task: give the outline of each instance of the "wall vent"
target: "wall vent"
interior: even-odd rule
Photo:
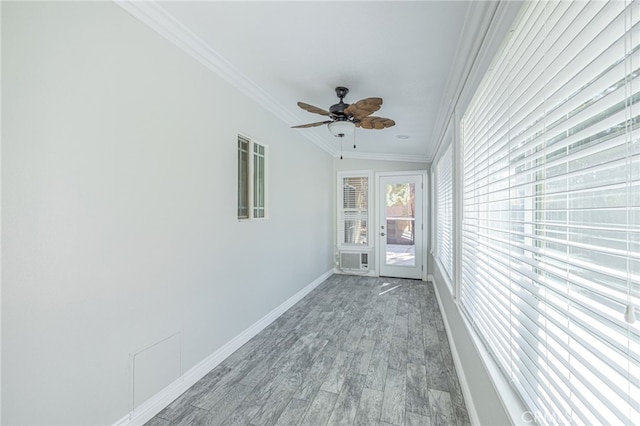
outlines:
[[[340,270],[353,270],[364,271],[368,270],[368,253],[364,252],[340,252]]]

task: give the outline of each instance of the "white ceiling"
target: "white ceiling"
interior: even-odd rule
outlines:
[[[461,37],[477,37],[477,34],[462,34],[471,1],[433,1],[277,2],[189,1],[167,2],[154,3],[155,27],[160,20],[165,32],[170,31],[183,43],[217,63],[216,69],[223,68],[229,80],[252,93],[290,126],[320,121],[326,117],[300,110],[295,102],[302,101],[324,109],[338,101],[334,91],[335,86],[345,86],[351,89],[344,102],[351,103],[366,97],[383,97],[383,107],[373,115],[395,119],[396,126],[382,130],[356,129],[357,150],[353,151],[349,137],[345,137],[345,156],[364,158],[410,159],[428,161],[432,158],[435,148],[433,135],[439,112],[451,92],[446,88],[458,82],[447,82],[455,65],[456,52],[460,44],[469,43]],[[331,135],[325,125],[311,129],[290,129],[304,135],[334,155],[339,152],[339,140]],[[409,139],[399,139],[396,135],[408,135]]]

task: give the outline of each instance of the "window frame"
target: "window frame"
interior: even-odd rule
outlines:
[[[369,249],[373,247],[372,234],[372,220],[374,220],[373,209],[373,186],[373,173],[370,169],[363,171],[337,171],[336,191],[337,195],[336,202],[336,216],[337,220],[336,227],[336,244],[339,250],[364,248]],[[366,244],[344,243],[344,215],[345,211],[344,204],[343,179],[352,177],[359,178],[367,178],[367,209]]]
[[[434,179],[434,185],[435,215],[437,225],[434,230],[434,245],[433,256],[441,270],[445,282],[452,294],[455,294],[454,281],[456,265],[455,258],[455,250],[454,246],[455,242],[454,235],[455,222],[456,218],[454,212],[455,199],[454,182],[454,146],[452,138],[445,138],[445,143],[443,143],[440,150],[440,154],[433,163]],[[443,177],[440,173],[440,168],[445,160],[449,161],[448,167],[449,177],[447,182],[449,195],[446,201],[449,203],[449,210],[450,215],[449,220],[449,233],[448,240],[450,248],[448,269],[442,252],[441,230],[442,218],[440,185]]]
[[[269,146],[258,141],[242,133],[237,133],[237,153],[238,157],[237,170],[237,221],[266,220],[269,218]],[[241,143],[246,143],[246,165],[243,176]],[[245,193],[240,190],[244,177],[245,187]],[[241,209],[246,209],[246,215],[241,215]],[[262,181],[262,185],[257,184]],[[256,160],[262,158],[262,161]]]

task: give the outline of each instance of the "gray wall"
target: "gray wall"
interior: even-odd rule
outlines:
[[[177,332],[182,337],[182,372],[190,369],[332,267],[333,221],[333,159],[265,110],[111,2],[2,2],[2,424],[110,424],[123,417],[130,409],[129,354]],[[240,131],[270,146],[270,220],[239,223],[236,218],[236,135]],[[150,376],[163,374],[161,357],[150,364]],[[167,351],[181,350],[171,342]],[[174,368],[175,352],[167,362]]]
[[[434,286],[440,297],[442,311],[446,319],[447,326],[450,333],[449,337],[453,342],[459,362],[456,368],[461,369],[465,379],[467,389],[472,400],[467,402],[468,406],[470,401],[473,404],[479,425],[490,425],[495,426],[512,424],[511,420],[504,407],[502,400],[496,390],[494,383],[487,372],[486,367],[470,335],[461,313],[454,301],[438,266],[429,253],[429,268],[434,280]]]

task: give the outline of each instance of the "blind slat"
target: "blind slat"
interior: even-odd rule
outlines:
[[[640,390],[640,325],[624,321],[625,306],[640,304],[640,58],[640,0],[613,2],[526,2],[511,34],[480,85],[462,120],[462,197],[460,306],[503,370],[539,423],[640,423],[640,408],[636,400]],[[448,202],[448,194],[441,194],[436,199]],[[450,250],[448,241],[441,250]]]
[[[369,208],[369,176],[346,176],[341,178],[342,186],[341,198],[338,202],[342,209],[339,209],[338,228],[339,245],[358,245],[367,244],[368,240]]]
[[[453,245],[452,241],[453,221],[453,198],[452,194],[453,188],[453,168],[452,145],[450,141],[448,147],[436,163],[436,172],[435,176],[436,182],[436,212],[438,225],[437,229],[436,246],[436,256],[445,269],[444,273],[448,275],[450,284],[453,277]]]

